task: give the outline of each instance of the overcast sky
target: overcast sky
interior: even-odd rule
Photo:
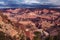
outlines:
[[[11,3],[15,4],[26,3],[27,4],[38,3],[51,3],[56,4],[60,4],[60,0],[0,0],[0,4],[13,4]]]
[[[4,5],[9,4],[17,4],[24,3],[29,4],[36,3],[40,4],[41,3],[50,3],[60,5],[60,0],[0,0],[0,4]]]

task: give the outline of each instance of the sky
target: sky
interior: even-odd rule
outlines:
[[[0,4],[17,4],[24,3],[28,4],[37,3],[39,4],[44,3],[48,3],[57,4],[58,5],[59,4],[60,6],[60,0],[0,0]]]
[[[9,4],[13,5],[11,4],[16,4],[20,5],[21,3],[24,4],[31,4],[31,5],[35,3],[36,4],[44,4],[42,5],[46,4],[50,4],[48,3],[56,5],[60,5],[60,0],[0,0],[0,6],[3,5],[11,5]]]

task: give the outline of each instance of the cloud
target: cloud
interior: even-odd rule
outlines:
[[[57,2],[59,0],[49,0],[47,1],[53,2]]]
[[[32,4],[33,3],[43,4],[44,3],[60,4],[59,0],[7,0],[6,2],[5,0],[0,0],[0,1],[2,1],[2,2],[0,2],[0,4],[20,4],[20,3]],[[4,1],[4,2],[3,2]]]
[[[6,7],[5,8],[11,8],[15,6],[11,6],[12,4],[16,4],[17,5],[17,4],[20,5],[20,3],[24,3],[24,4],[31,4],[32,5],[33,3],[36,3],[39,4],[39,5],[42,4],[42,5],[47,4],[48,5],[50,3],[55,5],[60,5],[60,0],[7,0],[7,1],[6,0],[0,0],[0,8],[4,8],[4,6],[1,7],[1,5],[5,5]],[[7,4],[8,6],[6,6]],[[16,7],[16,6],[15,7]]]
[[[17,3],[20,3],[22,1],[18,0],[9,0]]]
[[[1,1],[0,0],[0,4],[5,4],[5,2]]]
[[[40,0],[23,0],[24,3],[29,3],[27,4],[36,3],[40,3]]]
[[[53,4],[58,5],[60,5],[60,0],[47,0]]]

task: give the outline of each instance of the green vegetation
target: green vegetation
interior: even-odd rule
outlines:
[[[0,33],[0,40],[11,40],[13,39],[9,36],[5,36],[5,33],[1,32]]]
[[[45,39],[46,40],[60,40],[60,31],[57,36],[50,36]]]
[[[41,35],[40,37],[41,33],[39,32],[35,32],[33,33],[37,36],[34,37],[34,40],[41,40]]]

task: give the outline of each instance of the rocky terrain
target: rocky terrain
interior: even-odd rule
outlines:
[[[49,37],[49,38],[49,39],[53,40],[55,39],[51,38],[50,37],[54,37],[59,35],[60,31],[60,11],[56,9],[27,9],[15,8],[17,9],[12,9],[0,10],[0,31],[6,34],[3,35],[8,36],[9,36],[13,39],[8,39],[11,40],[44,40]],[[59,40],[60,35],[58,38]],[[38,39],[36,39],[36,38],[37,38]],[[2,39],[1,38],[1,40],[2,40]],[[56,38],[56,40],[57,40],[57,39]]]

